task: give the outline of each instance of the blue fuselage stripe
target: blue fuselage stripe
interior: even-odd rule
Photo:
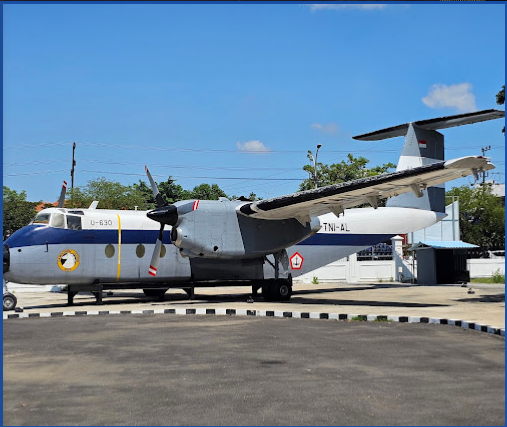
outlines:
[[[47,244],[113,244],[118,243],[118,230],[73,230],[61,229],[44,226],[36,226],[30,225],[17,231],[4,242],[10,247],[15,247],[41,245]],[[158,237],[159,230],[121,230],[122,244],[154,244]],[[170,230],[164,231],[163,240],[163,244],[170,244]]]
[[[29,225],[17,231],[4,242],[11,248],[16,247],[50,244],[114,244],[118,243],[118,230],[71,230],[54,228],[46,226],[33,225]],[[375,244],[379,242],[387,241],[394,235],[388,234],[338,234],[318,233],[297,244],[299,245],[332,246],[367,246]],[[122,240],[122,244],[155,244],[158,237],[159,230],[134,230],[122,229],[121,235]],[[163,237],[163,244],[171,244],[170,235],[169,230],[165,230]]]
[[[390,240],[394,236],[391,234],[340,234],[318,233],[297,244],[300,245],[327,246],[367,246]]]

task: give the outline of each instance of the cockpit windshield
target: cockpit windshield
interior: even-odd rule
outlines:
[[[49,213],[38,213],[33,222],[35,224],[49,224],[51,214]]]
[[[40,212],[33,221],[33,224],[42,224],[49,225],[50,227],[74,230],[82,230],[81,217],[76,215],[64,215],[63,213],[55,212]]]

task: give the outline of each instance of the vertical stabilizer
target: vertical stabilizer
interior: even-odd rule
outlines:
[[[445,160],[444,159],[444,136],[440,133],[434,130],[426,130],[410,122],[401,155],[397,167],[397,171],[405,170]],[[418,197],[413,193],[406,193],[391,198],[386,202],[386,206],[391,207],[404,207],[428,210],[439,212],[445,212],[445,184],[428,188],[422,192],[422,197]]]

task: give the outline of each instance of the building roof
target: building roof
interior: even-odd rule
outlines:
[[[410,251],[420,249],[426,248],[443,249],[468,249],[475,248],[479,247],[479,246],[461,241],[421,241],[416,243],[409,249]]]

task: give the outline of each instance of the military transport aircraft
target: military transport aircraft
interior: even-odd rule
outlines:
[[[150,211],[100,210],[95,202],[87,209],[64,208],[62,195],[58,207],[42,210],[30,224],[12,234],[4,243],[4,280],[30,284],[69,284],[69,304],[78,291],[92,291],[101,303],[102,289],[141,288],[147,295],[163,297],[168,288],[177,287],[192,290],[196,286],[209,286],[229,284],[252,286],[254,293],[261,287],[264,299],[287,301],[291,295],[293,278],[395,236],[427,227],[445,218],[443,182],[493,169],[493,165],[484,156],[470,156],[444,161],[444,137],[436,130],[504,117],[505,113],[496,109],[476,112],[414,122],[358,136],[354,139],[370,141],[406,135],[404,146],[395,172],[360,179],[259,201],[231,200],[187,200],[169,204],[163,199],[147,168],[146,172],[158,206]],[[379,200],[389,198],[385,207],[378,207]],[[372,207],[350,209],[367,203]]]

